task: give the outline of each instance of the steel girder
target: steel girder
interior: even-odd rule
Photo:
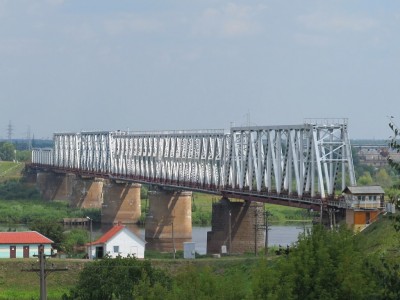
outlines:
[[[342,173],[341,182],[343,191],[348,176],[350,186],[356,184],[346,123],[330,125],[306,124],[298,126],[236,127],[231,129],[231,138],[230,155],[226,169],[228,173],[225,178],[227,179],[226,185],[235,189],[278,194],[283,193],[300,197],[307,196],[325,198],[334,194],[338,180],[339,171]]]
[[[232,190],[274,195],[291,195],[295,197],[316,197],[325,198],[334,194],[340,179],[343,190],[347,180],[352,185],[356,185],[346,122],[329,124],[306,123],[302,125],[284,126],[232,127],[230,134],[219,131],[172,131],[143,133],[107,132],[54,133],[54,149],[33,149],[32,154],[32,164],[43,164],[65,169],[73,169],[88,173],[92,173],[131,179],[139,179],[144,182],[177,185],[189,188],[225,191]]]

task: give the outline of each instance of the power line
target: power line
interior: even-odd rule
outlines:
[[[33,267],[29,270],[23,270],[21,271],[30,272],[37,272],[40,278],[40,300],[47,300],[46,278],[48,274],[52,272],[62,271],[66,271],[69,269],[67,268],[56,268],[52,262],[51,267],[52,268],[47,268],[46,265],[46,257],[52,257],[55,255],[46,255],[44,252],[44,247],[45,246],[41,245],[39,247],[39,251],[38,255],[32,255],[35,257],[39,257],[39,268],[35,268]]]
[[[8,125],[7,127],[7,131],[8,141],[11,142],[12,138],[12,134],[14,130],[13,127],[12,122],[11,124],[11,120],[10,120]]]

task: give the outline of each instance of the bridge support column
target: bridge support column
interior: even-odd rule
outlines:
[[[120,222],[124,224],[134,224],[139,221],[141,214],[141,200],[140,196],[141,184],[121,182],[109,182],[103,186],[103,199],[101,223],[106,224],[114,224]]]
[[[90,177],[88,178],[82,177],[78,177],[74,175],[74,180],[72,193],[70,198],[71,206],[81,208],[101,208],[103,200],[103,195],[102,191],[104,182],[104,179],[98,178],[94,178]]]
[[[213,204],[212,211],[212,230],[207,233],[207,253],[212,254],[221,253],[224,247],[229,254],[260,251],[265,244],[264,212],[262,203],[252,202],[232,202],[223,197],[218,203]]]
[[[145,226],[145,238],[147,242],[146,247],[147,250],[155,250],[159,251],[172,252],[174,248],[177,250],[183,250],[183,242],[191,241],[192,237],[192,216],[191,212],[192,198],[192,192],[184,191],[157,191],[148,193],[149,201],[149,211],[146,217]]]
[[[38,172],[36,179],[36,185],[41,194],[43,199],[48,200],[69,200],[70,196],[72,192],[74,176],[76,175],[71,174],[60,174],[52,172]]]

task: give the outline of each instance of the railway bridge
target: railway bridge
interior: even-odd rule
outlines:
[[[223,199],[213,210],[213,231],[209,233],[209,243],[216,245],[214,251],[222,245],[226,245],[229,252],[234,252],[235,245],[248,243],[246,236],[257,236],[257,229],[263,213],[262,203],[270,203],[324,211],[336,211],[348,208],[351,204],[339,194],[348,186],[356,186],[347,119],[308,119],[299,125],[231,127],[229,131],[219,130],[172,131],[142,132],[110,131],[67,133],[54,133],[54,148],[33,149],[31,169],[37,171],[37,181],[44,195],[51,199],[64,197],[81,207],[102,206],[104,222],[136,222],[140,215],[140,185],[147,184],[160,187],[158,191],[149,194],[150,210],[146,220],[146,240],[168,238],[175,233],[175,239],[189,239],[189,230],[191,235],[191,191],[218,195]],[[263,240],[261,231],[258,241],[262,246]],[[256,235],[248,233],[256,229]]]

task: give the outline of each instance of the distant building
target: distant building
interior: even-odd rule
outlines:
[[[369,224],[377,220],[378,216],[384,207],[384,190],[379,186],[348,186],[343,190],[343,194],[347,205],[346,216],[346,223],[356,231],[362,230],[364,228]]]
[[[30,258],[39,253],[39,246],[42,245],[44,246],[44,255],[52,255],[52,248],[51,244],[54,242],[41,234],[35,231],[28,231],[26,232],[0,232],[0,258]]]
[[[146,242],[139,237],[130,230],[123,225],[116,225],[107,232],[97,240],[91,243],[86,244],[87,248],[87,252],[90,253],[91,248],[91,258],[102,258],[106,255],[114,258],[118,256],[125,257],[129,255],[138,258],[144,258],[144,254],[145,246]]]
[[[396,161],[400,161],[400,154],[395,150],[383,145],[359,145],[354,147],[359,158],[361,164],[363,164],[376,167],[380,167],[388,165],[388,157]]]

